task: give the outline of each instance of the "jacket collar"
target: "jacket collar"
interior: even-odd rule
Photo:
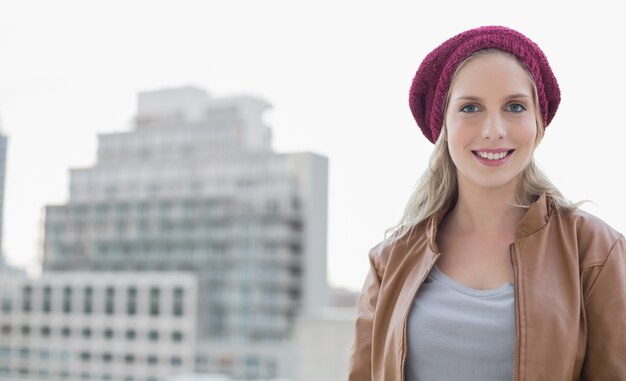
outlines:
[[[536,201],[531,205],[518,225],[516,231],[516,240],[530,235],[540,230],[547,224],[552,213],[552,204],[548,196],[544,193],[538,197]],[[435,253],[439,252],[436,242],[437,230],[440,223],[452,206],[451,205],[434,214],[427,220],[426,229],[426,236],[431,250]]]

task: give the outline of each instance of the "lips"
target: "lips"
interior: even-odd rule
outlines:
[[[479,150],[473,150],[472,152],[475,157],[482,163],[489,166],[495,166],[503,164],[506,162],[515,150],[513,149],[481,149]]]

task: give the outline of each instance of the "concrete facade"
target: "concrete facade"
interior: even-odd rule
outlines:
[[[276,154],[271,147],[271,130],[263,122],[263,113],[271,106],[262,100],[250,97],[213,98],[203,90],[188,87],[139,93],[135,130],[98,136],[97,162],[93,167],[72,169],[70,173],[70,196],[67,204],[46,206],[43,272],[190,272],[198,281],[196,371],[217,372],[248,379],[282,377],[293,375],[292,333],[297,316],[328,304],[329,298],[326,276],[326,245],[328,160],[313,153]]]

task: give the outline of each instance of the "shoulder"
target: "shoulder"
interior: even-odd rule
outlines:
[[[588,263],[596,263],[605,261],[614,248],[620,250],[624,247],[623,243],[624,239],[623,235],[600,218],[579,208],[573,211],[566,211],[555,213],[554,217],[559,223],[562,234],[567,235],[567,239],[574,242],[583,260]]]
[[[376,269],[379,276],[381,277],[390,261],[402,261],[409,251],[421,245],[427,245],[427,240],[425,232],[426,228],[424,222],[410,228],[401,235],[398,231],[392,233],[391,235],[378,243],[370,249],[369,254],[370,261]]]

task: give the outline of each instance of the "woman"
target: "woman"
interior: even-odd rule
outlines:
[[[410,93],[410,108],[422,132],[435,146],[428,169],[420,180],[400,222],[391,235],[370,251],[370,267],[359,301],[354,344],[350,368],[350,380],[534,380],[626,380],[626,243],[623,236],[595,217],[570,204],[537,167],[532,156],[560,103],[560,89],[544,54],[536,44],[520,33],[498,25],[468,30],[444,42],[425,58],[414,77]]]

